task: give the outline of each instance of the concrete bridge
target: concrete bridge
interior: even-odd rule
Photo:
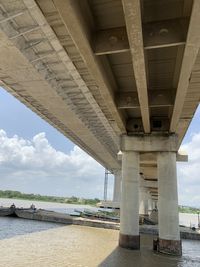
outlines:
[[[119,242],[120,246],[133,249],[140,249],[139,226],[138,228],[139,212],[146,214],[147,201],[158,200],[159,218],[159,251],[181,255],[181,244],[178,223],[178,208],[176,166],[176,160],[186,160],[178,152],[179,147],[191,121],[200,99],[200,56],[199,52],[200,42],[200,0],[158,0],[49,0],[0,0],[0,85],[79,146],[106,168],[116,174],[115,198],[119,197],[122,171],[121,222]],[[117,157],[120,150],[121,160]]]

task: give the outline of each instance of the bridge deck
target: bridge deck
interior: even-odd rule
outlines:
[[[130,135],[155,133],[168,134],[174,133],[178,135],[180,145],[197,107],[200,97],[199,85],[200,81],[200,2],[196,0],[155,1],[151,0],[136,1],[124,0],[0,0],[0,84],[26,105],[91,155],[104,166],[111,170],[119,168],[120,164],[117,155],[120,148],[120,136],[125,133]],[[144,173],[145,161],[148,168],[147,178],[153,179],[155,174],[150,174],[149,164],[153,168],[156,163],[147,157],[140,165]]]

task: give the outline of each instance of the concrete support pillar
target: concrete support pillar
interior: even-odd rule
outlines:
[[[139,214],[144,216],[148,216],[148,191],[146,187],[145,188],[143,178],[140,178],[140,183],[139,200]]]
[[[153,209],[158,209],[158,204],[156,200],[154,200],[153,199],[152,204]]]
[[[122,193],[121,197],[120,216],[120,228],[119,245],[124,248],[133,249],[140,249],[139,222],[139,152],[127,151],[129,152],[123,152],[122,159]]]
[[[114,173],[114,183],[113,198],[113,202],[120,203],[121,197],[121,182],[122,176],[121,178],[122,173],[120,168],[119,170],[115,170]]]
[[[178,255],[182,254],[181,242],[180,237],[179,227],[178,204],[177,184],[176,165],[176,152],[158,152],[158,188],[159,192],[158,201],[158,206],[159,214],[158,212],[159,228],[159,234],[158,251],[168,254]]]
[[[153,209],[153,203],[152,198],[149,192],[148,194],[148,214],[150,214]]]

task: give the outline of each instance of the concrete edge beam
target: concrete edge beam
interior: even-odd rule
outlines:
[[[178,152],[176,156],[176,161],[181,162],[188,162],[188,155],[186,154],[181,154]]]
[[[154,135],[142,136],[132,136],[122,135],[121,138],[121,143],[120,147],[122,152],[125,151],[149,152],[177,152],[178,148],[178,142],[177,135],[173,134],[172,135],[166,136],[158,136]]]
[[[188,162],[188,155],[186,154],[181,154],[180,155],[179,150],[176,155],[176,161],[179,162]],[[119,151],[117,155],[117,158],[120,162],[122,159],[122,151]],[[142,163],[142,161],[139,162]]]

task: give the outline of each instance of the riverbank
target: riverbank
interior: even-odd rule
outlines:
[[[68,197],[51,196],[36,194],[30,194],[22,193],[18,191],[6,190],[5,191],[1,190],[0,191],[0,198],[5,199],[11,199],[34,201],[53,202],[57,203],[70,204],[89,205],[95,206],[96,204],[100,202],[100,200],[96,198],[92,199],[79,198],[74,196]]]
[[[29,194],[11,190],[0,190],[0,199],[15,199],[20,200],[49,202],[67,204],[86,205],[90,205],[95,206],[101,201],[97,198],[91,199],[79,198],[75,196],[67,197],[51,196],[36,194]],[[200,209],[198,208],[179,205],[179,213],[183,213],[196,214],[200,213]]]

